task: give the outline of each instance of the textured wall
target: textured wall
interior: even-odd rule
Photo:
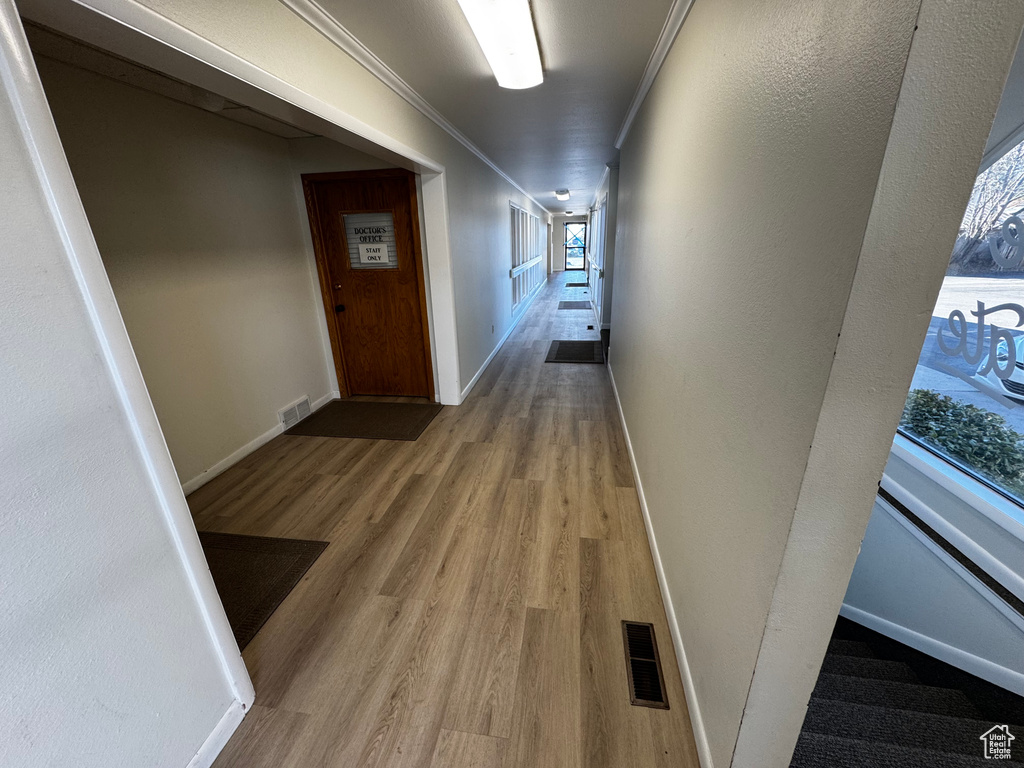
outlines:
[[[113,370],[108,364],[110,349],[126,353],[120,361],[133,368],[123,329],[114,325],[109,336],[98,331],[97,315],[116,318],[116,310],[95,251],[73,252],[66,238],[88,234],[83,218],[58,219],[51,195],[78,205],[48,120],[29,118],[12,104],[13,82],[21,93],[39,93],[10,2],[0,2],[0,164],[4,174],[0,190],[0,237],[4,254],[0,330],[0,585],[3,604],[0,639],[0,763],[8,768],[144,766],[182,767],[189,762],[222,717],[234,698],[168,525],[166,503],[153,482],[161,467],[170,475],[169,462],[152,419],[132,412],[125,388],[145,396],[136,370]],[[33,151],[56,147],[46,176],[33,163]],[[104,290],[85,296],[80,281],[98,277]],[[22,127],[47,128],[27,143]],[[160,455],[141,452],[145,444],[158,446]],[[21,63],[10,69],[12,49]],[[179,493],[178,509],[188,517]]]
[[[295,191],[299,175],[292,167],[288,141],[170,100],[49,59],[39,59],[40,72],[67,156],[180,479],[187,482],[278,425],[278,411],[306,394],[313,402],[331,392],[320,327],[322,307],[303,236],[308,220]]]
[[[786,766],[863,531],[923,334],[1019,28],[1019,12],[1001,33],[986,12],[953,9],[940,1],[919,33],[929,43],[903,81],[919,8],[918,0],[838,2],[725,0],[694,5],[621,152],[611,361],[693,683],[699,730],[707,734],[707,756],[717,766]],[[964,68],[958,52],[986,47],[986,54]],[[896,148],[889,141],[898,98],[901,107]],[[971,88],[975,107],[968,120],[959,104]],[[926,235],[916,223],[928,218]]]

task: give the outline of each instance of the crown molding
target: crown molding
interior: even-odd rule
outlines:
[[[693,4],[693,0],[674,0],[669,12],[666,22],[660,34],[617,136],[614,145],[615,149],[621,149],[634,121],[650,90]]]
[[[546,213],[550,215],[550,211],[525,190],[492,160],[481,149],[459,130],[386,64],[314,0],[279,0],[317,31],[343,51],[386,86],[447,133]]]

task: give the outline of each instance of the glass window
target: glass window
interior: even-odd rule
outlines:
[[[586,223],[565,223],[565,244],[566,270],[584,270],[585,260],[586,232]]]
[[[960,468],[991,485],[1020,504],[1024,504],[1024,204],[1024,142],[1016,146],[979,174],[960,229],[900,424],[900,431]]]

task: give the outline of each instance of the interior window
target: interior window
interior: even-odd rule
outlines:
[[[951,468],[972,474],[1024,506],[1024,256],[1024,143],[1018,144],[978,175],[960,230],[918,363],[900,425],[900,432],[946,459]]]

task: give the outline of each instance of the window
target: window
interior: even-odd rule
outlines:
[[[512,204],[511,209],[511,268],[509,274],[512,285],[512,311],[514,312],[544,283],[545,269],[543,254],[546,249],[546,230],[538,217]]]
[[[900,425],[900,432],[947,460],[949,466],[972,475],[1024,506],[1024,142],[1015,146],[979,174],[963,220],[921,354]]]
[[[586,232],[587,227],[586,223],[566,223],[564,227],[565,237],[564,243],[565,251],[565,270],[584,270],[585,262]]]

